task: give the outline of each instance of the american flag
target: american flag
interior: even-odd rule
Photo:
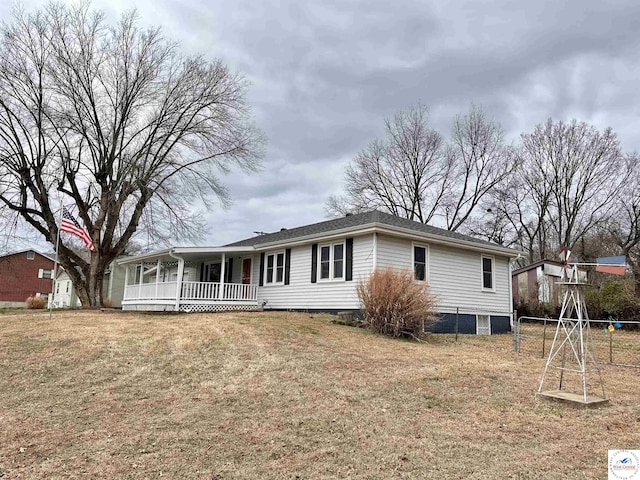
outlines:
[[[64,232],[70,233],[80,238],[84,243],[91,251],[95,251],[95,249],[88,233],[78,222],[68,210],[63,206],[63,212],[61,224],[61,230]]]

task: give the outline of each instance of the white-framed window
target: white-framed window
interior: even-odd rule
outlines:
[[[491,335],[491,330],[490,315],[476,315],[476,327],[477,327],[476,331],[477,335]]]
[[[318,277],[320,281],[339,280],[344,280],[345,274],[345,242],[335,242],[337,243],[327,244],[319,246],[319,262]]]
[[[25,253],[28,260],[34,260],[35,256],[35,252],[33,251],[29,251]]]
[[[412,261],[414,273],[414,279],[417,281],[428,281],[428,255],[429,253],[428,246],[414,243],[412,246]]]
[[[494,280],[495,262],[494,257],[490,256],[482,255],[481,258],[481,273],[482,289],[486,291],[495,291],[495,278]]]
[[[51,279],[52,277],[52,270],[50,269],[39,269],[38,276],[38,278]]]
[[[265,276],[264,281],[265,285],[280,285],[284,284],[285,258],[285,251],[267,254],[266,257]]]

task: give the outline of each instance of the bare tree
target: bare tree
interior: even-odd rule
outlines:
[[[495,204],[495,208],[510,225],[517,239],[514,243],[529,253],[529,263],[533,262],[539,259],[546,258],[550,251],[551,222],[549,218],[554,186],[548,177],[543,165],[539,163],[540,157],[532,154],[529,150],[529,146],[526,141],[514,151],[519,158],[516,169],[507,181],[498,187],[492,194]]]
[[[541,217],[552,230],[554,247],[566,246],[573,247],[576,241],[606,220],[614,207],[615,195],[623,179],[624,156],[621,151],[617,137],[610,127],[601,132],[583,122],[554,122],[550,119],[545,123],[536,127],[533,132],[522,136],[524,150],[523,177],[528,192],[532,193],[536,203],[535,220],[542,224]],[[546,230],[546,226],[538,228],[538,235]]]
[[[446,153],[450,157],[449,164],[453,165],[452,180],[448,186],[444,204],[444,215],[447,230],[457,231],[474,213],[483,198],[509,177],[517,164],[518,157],[512,154],[512,149],[505,146],[502,127],[489,119],[481,108],[473,105],[466,116],[456,116],[451,140]]]
[[[379,208],[396,215],[426,223],[432,219],[441,203],[450,177],[451,167],[443,153],[443,140],[440,134],[428,126],[428,112],[426,106],[420,105],[398,113],[392,118],[385,121],[386,140],[375,140],[362,150],[348,166],[345,173],[347,197],[331,197],[327,205],[328,212],[341,214]]]
[[[385,121],[385,139],[373,141],[355,157],[345,171],[346,195],[341,197],[331,197],[327,205],[328,212],[341,214],[372,209],[381,209],[393,214],[425,223],[444,218],[448,230],[459,230],[478,208],[483,197],[506,177],[513,168],[502,140],[502,133],[499,126],[487,120],[481,109],[473,107],[468,115],[456,119],[452,141],[447,147],[442,136],[428,125],[428,110],[423,104],[398,113],[391,119]]]
[[[605,231],[614,245],[619,248],[618,252],[626,256],[634,276],[636,296],[640,296],[640,159],[636,153],[628,156],[625,163],[626,171],[622,185],[613,197],[615,214],[610,217],[606,224]]]
[[[12,22],[2,26],[0,69],[0,203],[15,216],[19,216],[53,244],[58,232],[55,196],[62,195],[62,201],[85,225],[96,249],[87,261],[75,253],[69,240],[62,237],[58,258],[72,280],[84,306],[101,306],[102,278],[109,263],[122,253],[144,220],[151,235],[175,231],[175,226],[194,235],[189,207],[196,197],[211,202],[211,193],[225,204],[228,195],[217,175],[235,166],[248,171],[258,169],[263,139],[252,123],[246,100],[246,82],[219,62],[180,55],[176,44],[164,39],[159,29],[140,29],[135,12],[125,13],[116,26],[107,25],[101,12],[91,12],[87,4],[72,6],[54,3],[33,13],[15,10]]]

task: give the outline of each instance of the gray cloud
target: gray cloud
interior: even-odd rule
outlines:
[[[249,176],[235,172],[224,178],[235,201],[230,210],[208,213],[210,232],[204,244],[226,243],[250,235],[255,230],[271,231],[322,220],[326,197],[340,191],[344,166],[353,155],[383,131],[383,118],[420,101],[429,106],[433,125],[447,136],[456,113],[464,113],[472,102],[483,105],[487,113],[502,124],[510,140],[548,118],[585,120],[601,128],[613,126],[626,150],[640,149],[637,134],[640,103],[637,94],[640,6],[637,2],[546,1],[528,2],[496,1],[492,2],[358,1],[303,2],[294,0],[272,2],[204,0],[185,2],[176,0],[136,1],[142,22],[162,26],[167,35],[180,41],[185,51],[220,58],[252,82],[248,95],[259,125],[265,132],[269,142],[263,172]],[[132,5],[127,1],[100,0],[94,4],[114,15]],[[45,4],[45,0],[26,1],[26,7]],[[8,6],[1,4],[0,16],[6,18]]]

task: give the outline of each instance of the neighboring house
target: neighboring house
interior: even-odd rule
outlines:
[[[54,260],[51,256],[40,253],[32,249],[28,249],[0,256],[0,307],[24,307],[26,299],[31,296],[42,296],[47,298],[52,289],[52,283]]]
[[[356,291],[357,282],[367,280],[373,269],[388,267],[415,271],[416,281],[426,281],[437,298],[442,321],[435,327],[435,331],[453,331],[457,319],[459,333],[490,334],[509,330],[511,315],[511,291],[510,260],[522,253],[492,243],[380,212],[372,211],[254,237],[220,247],[176,247],[127,258],[118,262],[126,269],[123,310],[174,310],[187,312],[256,309],[320,311],[360,310],[360,304]]]
[[[530,305],[537,304],[547,304],[555,306],[561,304],[564,291],[560,283],[562,275],[562,263],[554,260],[544,259],[513,271],[512,278],[513,306],[524,304]],[[587,272],[583,269],[579,269],[578,273],[580,281],[586,281]]]
[[[80,307],[81,305],[76,293],[72,282],[67,272],[60,267],[58,271],[59,272],[55,281],[55,293],[52,298],[53,304],[53,308],[73,308]]]

